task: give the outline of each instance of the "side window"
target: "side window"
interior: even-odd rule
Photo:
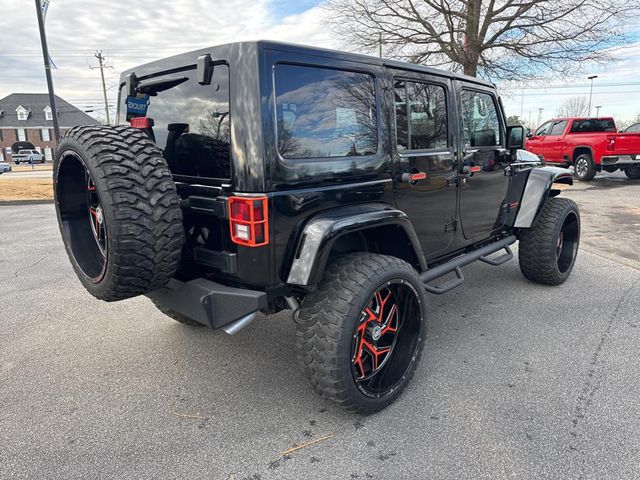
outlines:
[[[492,96],[486,93],[479,92],[468,90],[462,90],[461,98],[463,122],[463,133],[465,146],[470,147],[480,147],[499,146],[501,141],[500,124],[498,114],[495,102]]]
[[[407,150],[440,149],[448,147],[447,106],[445,88],[439,85],[400,80],[394,82],[395,107],[396,115],[396,138],[398,151]]]
[[[278,151],[285,158],[292,159],[360,156],[374,154],[377,150],[377,117],[374,78],[368,74],[323,68],[282,64],[275,66],[275,81]]]
[[[570,133],[612,132],[616,132],[615,125],[613,119],[586,119],[582,120],[574,120]]]
[[[536,129],[534,136],[544,136],[548,135],[552,127],[553,124],[554,123],[550,121],[545,123]]]
[[[565,120],[561,121],[559,121],[554,123],[549,132],[549,135],[558,136],[562,135],[568,122]]]

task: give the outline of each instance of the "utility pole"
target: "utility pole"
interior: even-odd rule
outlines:
[[[536,126],[540,126],[542,118],[542,115],[543,107],[539,107],[541,108],[538,108],[539,113],[538,118],[538,125]]]
[[[590,87],[589,101],[588,114],[589,118],[591,115],[592,93],[593,91],[593,80],[599,77],[596,75],[591,75],[593,76],[589,76],[588,79],[591,82]]]
[[[595,106],[596,110],[596,117],[599,117],[600,108],[603,106]]]
[[[382,58],[382,47],[383,43],[382,38],[382,34],[383,33],[379,32],[379,37],[378,41],[379,47],[379,57]]]
[[[41,0],[35,0],[42,49],[44,62],[45,71],[48,89],[50,107],[52,111],[52,115],[54,130],[55,141],[58,142],[60,138],[60,132],[58,120],[58,114],[55,103],[55,97],[53,84],[52,80],[50,60],[47,43],[43,17]]]
[[[92,69],[98,68],[100,69],[102,84],[104,100],[107,126],[110,122],[109,109],[107,97],[105,80],[104,75],[104,68],[111,68],[104,65],[105,59],[101,51],[96,51],[95,56],[98,60],[99,64],[99,67],[89,67]]]

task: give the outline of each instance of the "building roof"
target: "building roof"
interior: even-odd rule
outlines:
[[[53,127],[53,120],[47,120],[45,114],[45,108],[50,104],[48,94],[20,93],[14,93],[0,99],[0,108],[3,112],[0,118],[0,128],[6,128]],[[67,102],[58,96],[56,96],[56,107],[58,111],[58,117],[60,128],[69,128],[76,125],[89,125],[99,123],[95,119]],[[28,110],[30,109],[30,114],[27,120],[18,120],[16,109],[20,106]]]

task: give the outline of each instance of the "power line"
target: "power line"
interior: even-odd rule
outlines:
[[[545,92],[541,93],[525,93],[524,96],[571,96],[588,95],[584,92]],[[594,94],[603,95],[616,95],[621,94],[640,93],[640,90],[631,90],[609,91],[597,91],[594,87]]]

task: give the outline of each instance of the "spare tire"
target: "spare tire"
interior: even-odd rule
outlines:
[[[161,287],[174,275],[179,265],[184,236],[181,210],[175,184],[161,151],[142,131],[125,126],[83,126],[72,128],[67,132],[57,148],[54,163],[54,194],[58,221],[65,247],[76,274],[84,286],[93,296],[106,301],[120,300],[140,295]]]

